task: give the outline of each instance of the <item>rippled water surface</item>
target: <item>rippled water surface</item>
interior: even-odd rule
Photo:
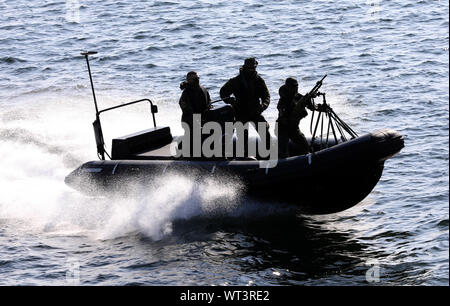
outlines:
[[[449,104],[448,1],[249,1],[94,1],[19,1],[0,1],[0,284],[61,285],[65,284],[232,285],[366,285],[368,268],[379,268],[379,285],[448,285],[449,277],[449,196]],[[324,74],[329,74],[323,87],[334,110],[361,135],[385,127],[395,129],[405,136],[405,147],[400,154],[387,161],[382,178],[371,194],[357,206],[341,213],[323,216],[301,216],[291,207],[242,199],[238,183],[208,180],[194,184],[187,173],[160,177],[144,191],[137,191],[134,197],[88,198],[64,186],[64,176],[85,161],[97,159],[91,126],[94,112],[85,62],[79,54],[83,49],[99,51],[91,62],[100,108],[147,96],[159,105],[158,123],[170,125],[174,134],[181,134],[178,85],[188,71],[196,69],[214,100],[225,81],[236,74],[245,57],[256,56],[259,62],[258,70],[271,90],[271,104],[265,115],[272,125],[277,115],[278,89],[288,75],[298,77],[301,92],[305,92]],[[149,126],[148,110],[137,106],[126,111],[103,117],[106,140]]]

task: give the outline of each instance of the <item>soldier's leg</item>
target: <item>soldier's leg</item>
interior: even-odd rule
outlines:
[[[190,121],[188,117],[183,117],[182,120],[182,126],[184,130],[184,135],[182,140],[179,144],[178,148],[182,150],[183,154],[183,157],[192,157],[193,153],[193,124],[191,119]],[[186,147],[190,148],[187,151]]]
[[[261,114],[252,120],[252,122],[260,137],[261,139],[262,137],[261,133],[265,133],[266,138],[266,149],[268,150],[270,149],[271,139],[270,131],[269,130],[270,126],[266,119]],[[259,131],[258,127],[258,123],[264,123],[265,127],[265,131]]]
[[[285,158],[289,156],[288,146],[289,142],[289,133],[287,125],[281,121],[277,121],[277,127],[276,125],[275,131],[278,141],[278,153],[280,158]]]
[[[245,129],[246,124],[248,124],[248,117],[236,115],[234,123],[237,126],[236,124],[241,122],[244,127],[243,133],[243,137],[241,137],[241,133],[243,132],[239,129],[241,128],[237,128],[233,131],[236,133],[236,142],[234,147],[235,153],[236,151],[235,157],[243,157],[239,155],[241,154],[238,149],[239,148],[240,148],[242,144],[244,147],[244,156],[248,156],[248,131],[249,130]]]
[[[301,133],[299,128],[297,126],[296,130],[295,128],[293,129],[291,128],[289,132],[289,137],[293,142],[299,146],[300,154],[306,154],[310,152],[309,148],[309,144],[306,138],[303,133]]]
[[[244,154],[247,158],[249,155],[249,132],[248,128],[245,128],[244,131]],[[243,122],[244,126],[249,125],[250,122]]]

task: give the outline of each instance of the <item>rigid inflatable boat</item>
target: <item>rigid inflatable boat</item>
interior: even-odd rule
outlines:
[[[290,142],[290,156],[276,161],[276,166],[271,166],[267,159],[262,159],[257,156],[248,156],[237,158],[192,158],[175,155],[173,147],[178,145],[180,138],[172,135],[169,127],[157,127],[155,117],[157,108],[150,99],[139,100],[98,111],[91,77],[91,82],[97,113],[93,126],[100,160],[87,162],[68,175],[64,181],[67,185],[83,193],[97,195],[107,195],[113,191],[127,192],[128,187],[138,185],[144,187],[157,177],[170,173],[189,174],[194,180],[208,177],[239,182],[246,195],[264,201],[274,201],[297,205],[302,212],[314,214],[322,214],[338,212],[352,207],[364,199],[373,189],[381,177],[385,161],[399,152],[404,146],[403,137],[394,130],[384,129],[359,136],[335,114],[326,102],[323,93],[323,105],[327,111],[319,112],[316,118],[311,118],[312,136],[309,140],[312,152],[304,155],[296,155],[296,146]],[[134,134],[113,139],[111,155],[105,152],[100,120],[101,113],[138,103],[149,103],[154,127]],[[214,104],[210,111],[211,117],[217,120],[227,120],[231,106],[224,104]],[[84,53],[90,73],[88,55],[93,53]],[[105,154],[111,159],[105,161]]]

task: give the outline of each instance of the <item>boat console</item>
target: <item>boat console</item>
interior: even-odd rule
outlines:
[[[112,159],[117,160],[129,159],[134,157],[137,154],[154,150],[158,149],[167,145],[171,143],[173,139],[171,132],[169,127],[154,127],[136,133],[113,139],[112,142]]]

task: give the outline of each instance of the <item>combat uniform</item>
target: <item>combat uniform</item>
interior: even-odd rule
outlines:
[[[259,121],[265,124],[266,139],[270,140],[269,124],[262,114],[263,111],[266,110],[270,103],[270,94],[265,82],[262,77],[258,75],[255,69],[258,64],[254,58],[245,59],[244,67],[241,67],[239,75],[227,81],[225,85],[220,90],[220,97],[227,103],[232,104],[235,114],[235,121],[244,123],[252,123],[256,130],[259,132],[257,128]],[[244,135],[245,139],[245,148],[247,148],[248,140],[248,131],[246,130]],[[233,94],[235,99],[227,99]],[[248,67],[251,67],[251,71],[248,71]],[[266,144],[270,144],[268,140]]]
[[[278,126],[276,134],[278,138],[279,154],[280,158],[284,158],[289,156],[289,139],[299,147],[299,154],[305,154],[309,152],[309,145],[304,134],[300,132],[299,125],[300,120],[308,115],[306,110],[304,101],[302,101],[303,96],[297,92],[297,85],[296,81],[294,86],[290,86],[288,79],[286,84],[282,85],[279,90],[280,98],[277,107],[279,111],[279,116],[277,120]],[[290,78],[291,80],[296,80],[294,79]],[[303,105],[297,104],[302,103]]]
[[[191,156],[192,158],[193,146],[193,128],[194,124],[193,117],[194,114],[198,114],[202,116],[202,121],[197,123],[201,126],[203,125],[206,115],[205,113],[210,109],[211,105],[211,101],[209,93],[204,87],[199,84],[199,78],[196,73],[192,71],[187,74],[187,81],[180,84],[180,87],[183,91],[179,101],[179,104],[182,110],[182,121],[188,125],[189,129],[190,143],[190,148]],[[185,135],[189,132],[185,130]],[[201,133],[201,137],[203,136]]]

